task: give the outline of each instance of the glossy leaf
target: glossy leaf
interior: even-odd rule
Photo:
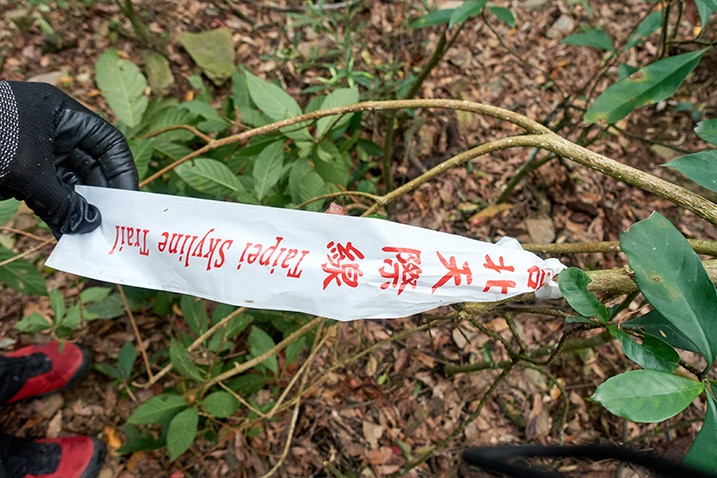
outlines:
[[[95,80],[109,106],[121,122],[132,128],[140,124],[144,113],[147,109],[148,99],[144,94],[147,87],[147,81],[135,64],[119,57],[116,50],[110,49],[99,57],[95,65]]]
[[[32,263],[23,258],[19,258],[0,266],[0,282],[24,294],[47,295],[47,291],[44,277],[40,273]],[[0,262],[4,262],[14,258],[18,255],[17,254],[3,247],[0,247]]]
[[[608,313],[606,308],[586,286],[592,281],[584,272],[577,268],[571,267],[561,272],[559,276],[559,287],[562,294],[573,309],[584,317],[598,317],[604,324],[608,319]]]
[[[137,351],[133,343],[129,341],[126,341],[120,350],[118,358],[118,364],[117,366],[119,370],[123,375],[123,378],[128,379],[131,375],[132,370],[137,357]]]
[[[695,133],[702,139],[707,142],[713,145],[717,146],[717,119],[710,119],[701,122],[697,125],[695,129]]]
[[[638,26],[628,39],[624,50],[628,50],[638,45],[653,33],[660,28],[662,21],[662,11],[655,11],[647,16]]]
[[[634,279],[647,300],[694,344],[711,365],[717,356],[717,296],[715,289],[700,260],[687,241],[668,220],[658,213],[654,213],[647,219],[636,223],[626,232],[620,234],[621,249],[627,254],[629,266],[635,273]]]
[[[225,391],[217,391],[206,396],[202,401],[201,408],[208,414],[214,417],[221,418],[225,418],[231,416],[239,407],[239,401],[231,394]]]
[[[141,424],[164,423],[168,421],[179,412],[187,407],[188,403],[184,397],[171,393],[166,393],[151,398],[145,402],[141,404],[129,418],[127,423]]]
[[[487,0],[465,0],[462,4],[453,11],[449,19],[448,27],[451,28],[458,24],[462,24],[469,19],[481,13],[485,7]]]
[[[276,121],[301,115],[301,108],[295,100],[279,86],[259,78],[246,70],[245,75],[248,90],[251,98],[258,108],[271,119]]]
[[[512,28],[515,27],[516,23],[515,17],[510,9],[504,7],[492,6],[488,6],[489,11],[498,18]]]
[[[442,10],[434,11],[420,17],[411,23],[408,28],[411,29],[422,28],[440,25],[448,24],[455,9],[444,9]]]
[[[172,337],[169,351],[171,363],[175,370],[185,377],[200,383],[205,380],[205,374],[197,366],[192,359],[184,345],[180,342],[173,338]]]
[[[188,408],[178,413],[171,421],[167,431],[167,446],[171,461],[173,461],[186,451],[187,451],[196,438],[198,426],[199,416],[198,411],[194,408]]]
[[[704,387],[702,383],[665,372],[650,370],[634,370],[610,378],[599,386],[595,392],[590,398],[599,403],[615,415],[637,422],[653,423],[665,420],[677,414],[689,406],[696,397],[703,391]]]
[[[615,49],[612,40],[606,32],[600,28],[587,28],[583,32],[567,36],[562,41],[562,43],[577,46],[582,46],[591,47],[607,51],[615,54]]]
[[[621,80],[607,88],[595,101],[585,115],[585,123],[593,123],[601,119],[611,124],[616,122],[625,117],[637,107],[650,103],[654,103],[663,100],[672,95],[685,78],[699,63],[706,50],[704,49],[659,60],[639,70],[629,78]]]
[[[207,158],[199,158],[180,164],[175,170],[182,180],[196,190],[217,198],[232,196],[243,190],[243,189],[236,177],[226,165],[218,161]]]
[[[694,352],[699,353],[698,348],[673,324],[669,321],[656,310],[653,310],[641,316],[623,323],[621,328],[636,328],[646,333],[660,338],[673,347]]]
[[[679,355],[671,346],[664,341],[652,335],[645,335],[642,339],[641,343],[636,342],[630,335],[614,326],[610,326],[609,328],[612,335],[616,337],[620,340],[625,355],[631,360],[646,369],[673,373],[677,368],[679,364]]]
[[[662,165],[677,170],[696,183],[714,192],[717,192],[717,150],[707,150],[683,156]]]
[[[717,453],[715,453],[715,443],[717,443],[717,399],[714,394],[714,382],[708,382],[708,387],[706,391],[707,409],[707,414],[700,431],[697,435],[690,449],[684,459],[685,464],[704,470],[706,472],[714,472],[717,468]]]

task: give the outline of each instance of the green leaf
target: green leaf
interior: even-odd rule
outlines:
[[[173,338],[171,338],[169,353],[171,362],[175,370],[185,377],[197,382],[203,382],[205,379],[205,375],[196,365],[190,356],[184,345],[180,342]]]
[[[717,192],[717,150],[707,150],[680,157],[662,165],[677,170],[696,183],[714,192]]]
[[[182,180],[199,192],[204,193],[217,198],[232,196],[243,190],[242,186],[230,169],[224,164],[218,161],[207,158],[199,158],[180,164],[175,170]]]
[[[324,179],[319,174],[314,171],[309,171],[304,177],[298,188],[299,201],[304,202],[328,193],[328,191]],[[319,211],[323,209],[324,200],[312,202],[306,206],[306,210]]]
[[[187,451],[196,438],[198,427],[199,416],[198,411],[194,408],[188,408],[178,413],[170,422],[167,432],[167,446],[171,461],[173,461],[186,451]]]
[[[186,295],[183,295],[180,300],[180,307],[184,320],[194,334],[198,336],[206,332],[208,325],[208,319],[204,301],[198,298]]]
[[[561,41],[563,43],[575,46],[582,46],[591,47],[607,51],[615,54],[615,49],[612,40],[606,32],[600,28],[586,28],[583,32],[567,36]]]
[[[702,30],[706,26],[712,13],[717,12],[717,0],[695,0],[695,4],[697,8],[700,15]]]
[[[182,103],[181,108],[186,110],[194,115],[199,116],[205,120],[197,122],[198,129],[203,132],[208,133],[220,132],[228,128],[232,124],[223,116],[209,103],[199,100],[193,100]]]
[[[664,341],[652,335],[645,335],[641,344],[634,341],[630,335],[615,326],[607,326],[611,334],[619,339],[623,347],[623,351],[628,358],[645,369],[661,371],[669,373],[673,373],[677,368],[679,364],[679,354],[669,345]]]
[[[252,174],[254,181],[254,187],[257,197],[260,201],[266,196],[269,191],[281,178],[284,172],[283,164],[284,160],[284,147],[283,142],[276,141],[262,150],[255,160]]]
[[[690,466],[697,468],[709,473],[713,473],[717,468],[717,453],[715,453],[715,443],[717,443],[717,398],[715,398],[713,387],[714,382],[710,381],[706,390],[707,408],[707,414],[700,431],[697,435],[690,449],[684,459],[683,463]]]
[[[153,50],[146,50],[142,53],[142,57],[144,64],[144,68],[153,93],[157,95],[164,95],[168,94],[175,83],[175,79],[170,66],[169,60],[163,55]]]
[[[137,66],[130,61],[119,58],[116,50],[110,49],[99,57],[95,65],[95,79],[98,87],[102,92],[109,106],[121,122],[133,129],[141,123],[142,117],[148,105],[148,99],[144,94],[147,87],[147,82]]]
[[[571,267],[561,272],[559,276],[559,288],[562,294],[573,309],[584,317],[598,317],[604,324],[608,319],[608,313],[607,309],[587,287],[591,280],[583,271],[577,268]]]
[[[232,415],[239,407],[239,401],[231,394],[225,391],[217,391],[206,396],[202,401],[201,408],[208,414],[217,418],[226,418]]]
[[[708,50],[704,49],[659,60],[638,70],[632,77],[621,80],[607,88],[595,101],[585,115],[585,122],[591,124],[603,118],[607,123],[613,124],[626,116],[636,108],[651,102],[658,102],[672,95],[685,78],[699,63],[702,55]]]
[[[455,9],[445,9],[431,12],[418,18],[411,23],[408,28],[411,29],[422,28],[440,25],[448,24]]]
[[[619,63],[618,68],[618,74],[620,81],[628,77],[639,70],[639,68],[633,66],[625,63]]]
[[[628,39],[624,48],[625,51],[635,47],[660,28],[662,21],[662,11],[656,11],[645,17]]]
[[[187,408],[189,404],[182,396],[171,393],[165,393],[151,398],[139,406],[126,422],[136,424],[142,424],[163,423],[167,422],[179,412]]]
[[[256,357],[273,348],[275,344],[272,338],[263,330],[255,326],[253,326],[247,340],[251,356]],[[278,374],[278,362],[275,354],[269,357],[260,364],[264,366],[274,373],[275,375]]]
[[[133,367],[137,357],[137,351],[133,343],[129,341],[126,341],[120,350],[118,358],[118,368],[123,375],[126,380],[131,376]]]
[[[234,70],[235,50],[233,44],[231,31],[226,28],[221,27],[214,30],[198,33],[182,32],[178,38],[179,42],[195,62],[215,85],[221,86],[231,77]]]
[[[481,13],[485,7],[487,0],[465,0],[461,5],[454,10],[450,17],[448,27],[451,28],[456,25],[463,23],[472,17]]]
[[[64,297],[61,291],[57,289],[52,289],[49,294],[51,309],[53,310],[55,317],[55,323],[59,323],[60,319],[65,315],[66,309],[66,305]]]
[[[623,323],[621,327],[638,329],[643,332],[660,338],[673,347],[694,352],[699,353],[697,347],[674,325],[666,319],[656,309],[651,311],[641,316]]]
[[[334,143],[334,142],[327,140],[319,142],[315,150],[315,171],[328,183],[333,183],[342,186],[346,186],[349,180],[349,174],[351,165],[350,158],[347,154],[341,153]]]
[[[44,278],[32,263],[22,258],[19,258],[0,267],[0,282],[24,294],[47,295],[47,291]],[[17,254],[3,247],[0,247],[0,262],[7,261],[16,257]]]
[[[232,80],[232,94],[234,103],[240,114],[242,123],[256,127],[266,124],[271,121],[259,111],[257,110],[252,102],[245,74],[235,71]]]
[[[699,258],[687,241],[668,220],[658,213],[653,213],[649,218],[635,224],[626,232],[620,234],[621,249],[627,254],[629,266],[635,273],[634,279],[645,297],[657,310],[693,343],[711,366],[717,356],[717,294]]]
[[[302,336],[297,339],[293,341],[288,344],[285,350],[285,356],[287,365],[294,363],[297,359],[299,355],[307,349],[306,336]]]
[[[357,87],[345,88],[336,89],[326,96],[321,105],[321,109],[328,109],[336,107],[348,106],[359,102],[359,93]],[[329,131],[338,129],[346,125],[350,120],[352,115],[344,115],[340,117],[332,116],[320,118],[317,122],[316,131],[316,137],[321,140]]]
[[[13,198],[8,199],[0,201],[0,225],[4,225],[8,223],[14,216],[19,208],[20,202]]]
[[[703,140],[713,145],[717,146],[717,119],[710,119],[698,123],[695,129],[695,133]]]
[[[30,315],[24,317],[19,321],[15,323],[14,327],[21,332],[30,333],[35,333],[52,328],[53,324],[47,319],[38,313],[33,311]]]
[[[511,10],[507,8],[503,7],[493,6],[488,6],[489,11],[499,19],[508,25],[509,27],[514,28],[516,24],[515,18]]]
[[[272,120],[277,121],[288,118],[301,115],[301,109],[297,102],[287,93],[281,88],[274,84],[261,79],[257,77],[248,71],[245,74],[247,86],[251,98],[258,108]]]
[[[634,370],[610,378],[599,386],[595,392],[590,398],[599,403],[613,414],[636,422],[653,423],[671,418],[689,406],[696,397],[703,391],[704,387],[702,383],[693,380],[654,370]]]
[[[104,300],[108,297],[112,290],[110,287],[89,287],[81,291],[80,296],[81,303],[96,302]]]

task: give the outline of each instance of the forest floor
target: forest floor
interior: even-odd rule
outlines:
[[[386,476],[431,449],[465,421],[501,370],[445,375],[441,366],[481,362],[489,352],[497,360],[508,358],[505,349],[466,320],[447,320],[377,348],[331,373],[303,402],[293,428],[291,410],[259,423],[259,434],[250,434],[246,425],[227,430],[216,442],[198,441],[186,455],[172,463],[162,449],[121,456],[113,452],[124,438],[119,429],[141,402],[161,392],[166,383],[130,395],[114,388],[106,377],[93,371],[85,382],[63,393],[7,407],[0,422],[3,431],[20,436],[91,434],[101,436],[110,450],[101,477],[256,477],[266,473],[281,456],[288,436],[292,443],[277,476]],[[526,177],[511,195],[507,207],[489,209],[483,216],[474,214],[494,201],[532,151],[512,149],[473,160],[470,167],[452,169],[394,204],[389,212],[392,220],[488,241],[510,236],[531,243],[612,241],[627,227],[657,211],[671,219],[688,238],[717,239],[717,228],[662,199],[572,163],[554,159]],[[293,14],[302,12],[302,1],[188,1],[149,0],[133,2],[143,22],[164,42],[177,81],[169,94],[182,98],[192,90],[187,77],[199,71],[177,42],[178,33],[228,27],[233,33],[237,62],[260,76],[279,80],[294,97],[303,98],[301,91],[330,76],[325,64],[341,61],[331,54],[346,37],[355,62],[352,68],[393,81],[423,65],[439,39],[435,29],[406,30],[406,23],[420,14],[417,3],[399,0],[346,2],[355,13],[349,26],[337,14],[302,26]],[[588,2],[531,0],[500,2],[515,14],[516,28],[477,20],[468,24],[457,41],[423,85],[417,97],[465,99],[510,109],[542,122],[553,120],[565,95],[578,97],[605,60],[602,51],[560,43],[583,24],[598,24],[614,38],[625,39],[653,3],[638,0]],[[563,392],[535,369],[517,368],[498,386],[477,418],[408,476],[483,476],[460,463],[461,450],[472,445],[620,443],[678,460],[685,454],[700,427],[700,403],[666,424],[638,425],[616,417],[586,399],[605,378],[636,366],[624,358],[616,342],[561,355],[549,370],[562,386]],[[144,47],[132,37],[132,27],[114,3],[68,0],[65,8],[52,3],[43,15],[64,43],[60,50],[45,52],[47,44],[37,26],[22,34],[9,18],[18,10],[17,1],[0,0],[0,77],[10,80],[42,79],[53,82],[97,112],[109,113],[93,81],[93,66],[98,56],[113,46],[137,62]],[[692,131],[698,119],[717,118],[717,49],[713,48],[671,100],[639,109],[620,125],[625,134],[596,137],[589,149],[682,185],[683,179],[660,165],[677,156],[706,147]],[[467,147],[511,133],[512,128],[497,120],[443,111],[418,111],[421,118],[398,139],[393,166],[396,182],[403,182]],[[429,318],[449,314],[448,309],[403,319],[331,324],[331,337],[313,360],[316,376],[331,365],[393,335],[421,327]],[[562,318],[512,310],[495,310],[481,319],[492,333],[510,339],[505,313],[513,314],[527,348],[555,342],[566,326]],[[3,289],[0,309],[2,346],[12,348],[48,337],[22,335],[11,326],[29,311],[48,309],[48,300]],[[94,322],[77,337],[94,352],[96,362],[114,362],[122,343],[135,337],[127,319]],[[606,462],[592,463],[563,460],[555,466],[566,474],[597,476],[648,476],[642,471]],[[167,348],[172,328],[149,310],[136,314],[135,320],[153,350]],[[622,253],[561,256],[562,262],[589,270],[626,266]],[[649,38],[630,59],[634,64],[652,59],[659,47],[657,34]],[[75,278],[48,271],[48,283],[76,295]],[[381,144],[380,122],[366,121],[367,136]],[[33,222],[27,210],[15,219],[14,228],[30,227]],[[582,130],[578,126],[557,131],[574,141]],[[549,306],[567,313],[567,304],[557,300]],[[384,92],[362,92],[366,97],[379,99]],[[444,1],[444,8],[461,3]],[[606,77],[597,91],[610,84]]]

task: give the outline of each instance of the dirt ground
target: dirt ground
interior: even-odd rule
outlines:
[[[230,418],[217,443],[199,440],[186,455],[172,463],[162,450],[121,456],[113,452],[124,438],[119,429],[138,404],[172,385],[171,378],[147,390],[135,390],[134,397],[114,388],[105,376],[94,372],[81,384],[66,392],[6,408],[0,423],[5,432],[23,436],[90,434],[101,436],[110,450],[101,477],[256,477],[266,473],[282,454],[287,437],[291,436],[290,450],[276,476],[387,476],[429,450],[467,420],[500,370],[445,375],[442,367],[482,361],[488,351],[497,360],[508,358],[504,348],[465,320],[448,320],[376,349],[334,372],[303,401],[293,430],[291,410],[261,423],[258,435],[248,434],[245,415]],[[531,151],[510,150],[473,160],[471,168],[456,168],[405,197],[389,211],[395,221],[491,241],[508,234],[524,242],[577,242],[617,240],[619,232],[656,210],[674,221],[688,238],[717,239],[717,229],[666,201],[571,163],[552,160],[522,181],[510,198],[510,206],[481,219],[473,214],[496,199]],[[600,67],[603,52],[559,43],[582,24],[599,24],[614,38],[625,38],[650,5],[643,1],[500,1],[494,3],[510,8],[517,20],[515,29],[498,22],[473,21],[424,84],[418,97],[467,99],[514,110],[542,122],[554,117],[565,94],[578,97]],[[638,425],[619,419],[586,399],[605,378],[633,367],[613,342],[597,348],[565,353],[549,368],[567,396],[534,369],[517,368],[498,387],[475,420],[408,476],[483,476],[460,463],[459,454],[466,446],[533,443],[558,444],[621,443],[679,460],[700,428],[700,402],[666,424]],[[177,34],[225,26],[233,32],[237,63],[266,78],[278,78],[294,97],[329,74],[320,61],[309,62],[300,52],[338,48],[334,36],[297,25],[292,17],[305,3],[297,0],[257,1],[134,1],[149,31],[163,39],[177,81],[170,94],[181,97],[191,90],[187,77],[199,71],[177,42]],[[0,77],[11,80],[49,79],[96,111],[108,113],[93,81],[93,62],[111,46],[138,60],[143,47],[132,37],[132,27],[113,2],[94,2],[89,8],[77,0],[68,0],[66,9],[52,4],[44,16],[65,44],[62,49],[50,51],[37,27],[21,34],[10,20],[19,2],[0,0]],[[696,120],[717,117],[717,50],[712,48],[675,96],[662,104],[641,108],[620,125],[627,134],[598,138],[589,148],[669,180],[683,181],[659,165],[685,152],[705,148],[693,132]],[[356,70],[388,75],[382,65],[396,65],[399,77],[423,65],[439,38],[436,29],[405,30],[401,25],[419,14],[419,1],[350,1],[359,30],[350,32]],[[398,183],[466,148],[513,131],[500,121],[440,111],[418,111],[425,123],[398,139],[393,171]],[[425,324],[429,319],[452,313],[448,309],[409,318],[339,324],[314,360],[315,375],[372,344]],[[510,339],[505,313],[513,314],[528,348],[554,342],[565,328],[563,317],[497,310],[481,319],[492,333]],[[94,351],[96,361],[114,363],[122,343],[135,337],[126,318],[92,323],[76,337]],[[48,308],[47,298],[28,298],[2,288],[0,335],[5,349],[48,337],[21,335],[11,326],[31,308]],[[150,309],[135,315],[141,333],[153,350],[167,348],[175,320],[155,317]],[[567,475],[647,477],[647,473],[612,463],[589,463],[566,460],[556,466]],[[592,270],[626,265],[622,254],[594,254],[559,257],[564,263]],[[76,278],[48,271],[48,284],[77,295]],[[653,36],[630,58],[635,63],[653,58],[659,45]],[[367,137],[381,139],[380,121],[366,120]],[[15,228],[33,222],[25,211],[16,218]],[[564,127],[558,132],[574,140],[581,130]],[[566,398],[569,406],[562,431],[559,425]],[[288,58],[280,54],[297,45],[298,56]],[[566,304],[556,301],[549,306],[567,312]],[[690,103],[694,111],[680,111],[679,105]],[[347,26],[339,22],[337,28],[342,36]]]

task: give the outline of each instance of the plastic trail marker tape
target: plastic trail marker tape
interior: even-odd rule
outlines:
[[[108,282],[186,294],[239,306],[303,312],[340,320],[403,317],[443,305],[466,301],[491,302],[534,291],[539,298],[559,298],[560,294],[553,278],[564,266],[556,259],[545,260],[522,249],[517,241],[507,238],[493,244],[379,219],[342,216],[121,190],[81,186],[76,189],[102,212],[101,227],[89,234],[63,235],[47,262],[48,267]]]

